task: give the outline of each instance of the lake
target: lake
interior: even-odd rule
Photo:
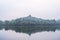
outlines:
[[[9,29],[4,28],[0,29],[0,40],[60,40],[60,28],[56,27],[30,27],[26,28],[28,27],[22,28],[24,27],[18,28],[17,27],[15,28],[16,27]]]

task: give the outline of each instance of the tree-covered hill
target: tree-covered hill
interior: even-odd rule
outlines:
[[[39,18],[33,17],[30,15],[29,16],[21,18],[18,18],[14,20],[9,21],[7,20],[3,22],[4,21],[0,21],[0,26],[4,25],[5,26],[14,26],[27,25],[60,25],[60,21],[57,21],[53,19],[54,20],[47,20]]]

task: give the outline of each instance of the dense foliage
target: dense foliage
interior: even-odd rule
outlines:
[[[9,21],[7,20],[3,22],[4,21],[0,21],[0,26],[14,26],[27,25],[60,25],[60,21],[57,21],[53,19],[54,20],[46,20],[39,18],[33,17],[30,15],[28,16],[23,18],[19,18],[14,20]]]

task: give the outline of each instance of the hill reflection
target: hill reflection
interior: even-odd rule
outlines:
[[[19,32],[26,33],[30,35],[33,33],[46,31],[51,31],[55,32],[56,30],[60,30],[60,27],[54,26],[3,26],[5,27],[0,27],[0,30],[4,28],[6,30],[14,30],[15,32]]]

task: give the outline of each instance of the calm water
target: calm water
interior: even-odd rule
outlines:
[[[13,29],[5,30],[5,29],[2,29],[0,30],[0,40],[60,40],[60,30],[55,28],[52,28],[48,30],[48,28],[44,28],[44,30],[42,30],[43,28],[42,29],[39,29],[39,31],[37,29],[36,30],[34,30],[34,32],[30,32],[30,29],[29,32],[24,31],[22,32],[21,30],[20,32],[17,32],[15,30],[12,30]],[[30,32],[30,33],[29,32]]]

